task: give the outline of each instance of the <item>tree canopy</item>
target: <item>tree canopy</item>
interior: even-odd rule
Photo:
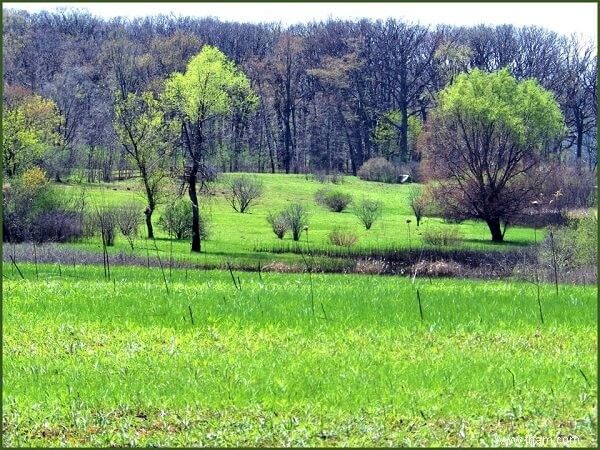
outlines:
[[[564,118],[554,97],[534,80],[517,81],[506,68],[490,73],[475,69],[468,73],[459,75],[453,83],[439,93],[437,106],[431,115],[428,123],[425,150],[426,166],[433,178],[446,180],[436,189],[436,197],[447,215],[481,219],[486,221],[490,229],[493,241],[503,241],[503,234],[500,223],[508,224],[527,204],[536,187],[535,177],[541,174],[535,170],[542,150],[554,140],[562,137],[565,131]]]
[[[63,120],[57,109],[55,102],[35,94],[26,96],[20,99],[13,105],[6,105],[3,111],[3,145],[4,167],[7,175],[14,176],[29,168],[42,158],[45,152],[55,146],[60,145],[61,139],[59,128]]]
[[[206,121],[220,116],[229,114],[236,103],[246,103],[250,105],[257,105],[258,98],[251,89],[249,80],[224,53],[215,47],[207,45],[200,52],[190,60],[185,73],[176,72],[170,76],[165,85],[165,98],[174,109],[185,125]]]

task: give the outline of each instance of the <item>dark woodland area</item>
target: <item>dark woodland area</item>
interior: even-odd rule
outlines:
[[[218,171],[276,172],[295,173],[318,172],[356,174],[366,160],[381,156],[418,178],[421,155],[419,137],[438,93],[461,72],[477,68],[490,72],[507,67],[517,80],[533,78],[554,94],[566,119],[569,133],[546,150],[548,160],[594,172],[597,164],[597,59],[595,47],[538,27],[490,26],[463,27],[443,26],[429,28],[392,19],[385,21],[331,21],[286,27],[276,24],[229,23],[210,18],[160,16],[131,20],[122,19],[104,20],[76,10],[30,14],[22,11],[6,10],[3,19],[3,110],[15,108],[33,94],[53,101],[60,116],[56,148],[38,163],[57,180],[73,174],[88,181],[106,181],[125,176],[134,169],[114,129],[116,103],[125,100],[128,94],[161,93],[170,74],[185,71],[187,63],[207,44],[219,48],[248,78],[259,100],[253,110],[241,108],[206,122],[202,163]],[[170,169],[174,172],[185,170],[185,156],[182,134],[173,133]],[[14,175],[9,165],[5,154],[5,174]],[[43,104],[37,111],[43,115]]]

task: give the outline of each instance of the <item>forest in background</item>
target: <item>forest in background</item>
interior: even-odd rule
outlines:
[[[115,103],[129,93],[160,92],[170,73],[185,71],[188,61],[206,45],[216,46],[247,75],[260,101],[255,111],[237,110],[207,124],[206,162],[219,171],[307,173],[315,172],[356,174],[366,160],[381,155],[418,179],[419,135],[430,109],[435,106],[435,95],[460,73],[477,67],[488,72],[507,67],[517,80],[533,78],[554,94],[566,119],[569,135],[546,150],[548,159],[595,172],[597,161],[597,55],[595,46],[539,27],[491,26],[460,27],[448,26],[426,27],[394,19],[349,21],[334,20],[285,27],[274,23],[257,24],[225,22],[212,18],[157,16],[131,20],[120,18],[105,20],[79,10],[68,9],[57,12],[30,13],[5,9],[3,16],[3,106],[4,114],[35,94],[49,101],[62,118],[56,122],[56,145],[36,163],[58,180],[72,174],[88,181],[106,181],[132,173],[133,168],[114,129]],[[183,171],[185,160],[180,138],[173,138],[172,171]],[[34,110],[48,123],[42,100]]]

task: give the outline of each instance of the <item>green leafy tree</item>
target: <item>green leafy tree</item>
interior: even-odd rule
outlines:
[[[118,137],[130,161],[139,171],[145,194],[147,205],[145,212],[148,238],[154,238],[152,215],[161,198],[161,190],[168,176],[168,166],[171,154],[172,148],[169,144],[170,131],[158,103],[151,92],[144,92],[140,95],[129,93],[124,100],[117,100],[115,107],[115,116],[114,127]]]
[[[59,128],[63,120],[54,102],[37,95],[28,95],[21,99],[13,105],[5,104],[3,110],[3,123],[2,127],[3,141],[3,160],[5,173],[10,177],[17,175],[42,160],[47,151],[60,145],[61,139]]]
[[[185,73],[173,73],[166,82],[164,96],[166,102],[170,107],[181,126],[182,140],[190,164],[186,169],[186,176],[193,214],[192,227],[192,252],[201,251],[200,231],[199,233],[200,218],[196,188],[198,179],[205,162],[207,127],[210,122],[219,117],[228,116],[236,108],[254,109],[258,103],[258,98],[251,88],[248,78],[217,48],[210,46],[204,46],[200,53],[191,59]]]
[[[529,204],[543,174],[538,163],[543,149],[562,136],[565,130],[564,119],[559,107],[551,93],[545,90],[533,79],[517,82],[507,69],[489,73],[475,69],[469,73],[458,75],[453,83],[439,93],[439,103],[432,114],[424,141],[425,147],[426,172],[434,179],[442,180],[434,191],[436,199],[448,216],[481,219],[488,224],[493,242],[502,242],[507,224]]]

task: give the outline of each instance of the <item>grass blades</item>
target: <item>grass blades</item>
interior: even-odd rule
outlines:
[[[531,284],[440,279],[427,280],[393,277],[312,274],[313,294],[324,315],[312,313],[306,274],[238,273],[232,284],[232,272],[173,269],[167,296],[159,268],[117,267],[110,282],[103,279],[101,266],[66,266],[59,275],[56,265],[38,264],[38,281],[33,264],[21,263],[24,279],[5,270],[3,309],[3,442],[5,446],[107,446],[111,445],[210,446],[371,446],[494,445],[495,439],[524,436],[577,436],[579,446],[596,446],[597,368],[597,288],[562,285],[557,297],[553,285],[540,284],[545,323],[540,323],[536,290]],[[421,321],[415,302],[415,289],[419,290],[425,313]]]

